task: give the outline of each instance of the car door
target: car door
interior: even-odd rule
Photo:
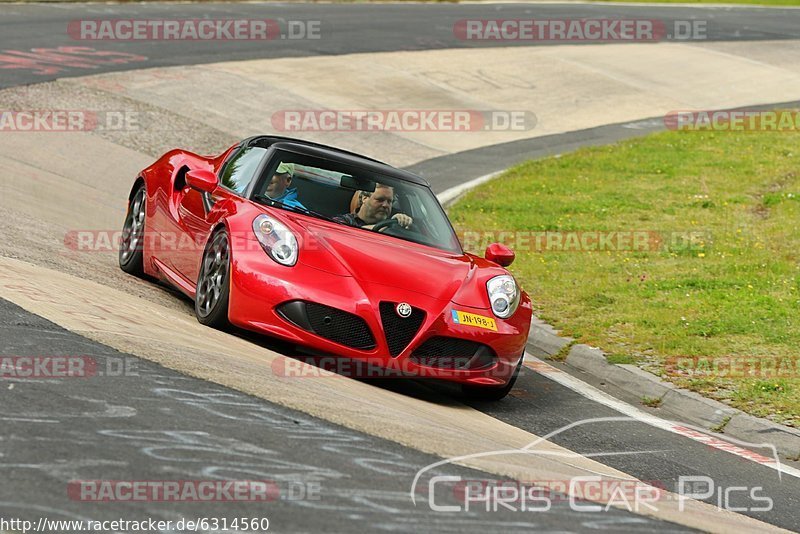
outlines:
[[[209,220],[210,211],[207,211],[203,197],[207,195],[209,203],[214,203],[218,200],[213,196],[188,187],[180,199],[177,206],[177,213],[179,230],[177,234],[177,241],[173,255],[173,266],[189,283],[195,284],[199,273],[194,264],[198,263],[203,251],[204,245],[207,240],[212,224]]]
[[[189,187],[180,199],[177,206],[178,223],[182,241],[177,244],[174,266],[181,275],[194,286],[197,280],[205,244],[213,227],[226,216],[232,200],[244,194],[250,184],[254,179],[266,152],[263,147],[245,147],[233,156],[230,162],[225,164],[220,175],[220,185],[213,194],[204,193]]]

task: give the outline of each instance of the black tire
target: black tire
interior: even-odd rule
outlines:
[[[143,264],[143,247],[145,231],[146,205],[146,191],[143,183],[136,190],[130,199],[119,245],[119,266],[124,272],[145,279]]]
[[[195,303],[195,311],[197,319],[201,324],[222,330],[228,330],[230,326],[228,315],[230,287],[230,242],[226,231],[220,230],[213,234],[208,243],[204,252],[196,288]]]
[[[512,389],[520,373],[524,356],[523,356],[517,365],[509,381],[505,386],[497,387],[462,385],[462,392],[466,399],[471,401],[488,402],[498,401],[507,396]]]

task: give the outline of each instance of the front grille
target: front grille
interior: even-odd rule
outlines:
[[[458,369],[468,369],[473,370],[488,367],[495,361],[495,355],[491,348],[486,345],[465,339],[439,336],[428,339],[412,352],[411,359],[422,365],[439,368]]]
[[[396,309],[397,304],[389,302],[381,302],[379,306],[384,332],[391,356],[394,357],[398,356],[408,345],[421,326],[425,318],[425,312],[420,309],[412,307],[412,312],[410,316],[406,318],[401,317],[397,314]]]
[[[375,348],[376,344],[373,336],[365,321],[359,316],[331,307],[316,303],[301,301],[293,301],[280,306],[277,310],[280,315],[297,326],[334,342],[353,348],[361,350],[369,350]]]

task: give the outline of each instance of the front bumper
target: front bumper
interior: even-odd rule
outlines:
[[[426,377],[474,385],[501,386],[507,383],[524,352],[531,319],[530,299],[523,293],[518,310],[507,320],[495,318],[490,309],[473,308],[457,305],[405,289],[357,280],[348,276],[339,276],[299,263],[290,268],[265,263],[264,258],[256,254],[233,256],[229,318],[234,325],[280,338],[334,357],[355,360],[366,365],[345,367],[353,374],[367,372],[372,377]],[[359,317],[372,335],[374,344],[361,343],[357,349],[320,335],[294,316],[287,316],[286,304],[297,301],[320,304]],[[435,358],[420,359],[418,350],[428,341],[438,337],[454,338],[484,345],[490,349],[491,358],[488,364],[485,355],[473,360],[480,368],[462,368],[442,366],[442,361]],[[381,303],[408,303],[413,309],[425,312],[420,325],[398,348],[397,338],[388,341],[384,323],[397,326],[399,320],[385,321],[387,309],[381,315]],[[456,323],[453,317],[453,310],[494,318],[497,331]],[[337,320],[337,315],[331,313],[330,320]],[[437,365],[425,365],[433,361]]]

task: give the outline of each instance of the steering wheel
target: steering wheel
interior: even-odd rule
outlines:
[[[410,239],[416,242],[428,243],[431,241],[424,234],[412,228],[406,228],[400,225],[396,219],[388,219],[375,224],[372,230],[379,231],[384,229],[383,234],[401,238],[404,239]]]
[[[373,225],[372,230],[377,232],[385,228],[399,226],[399,220],[392,218],[386,219],[378,222]]]

